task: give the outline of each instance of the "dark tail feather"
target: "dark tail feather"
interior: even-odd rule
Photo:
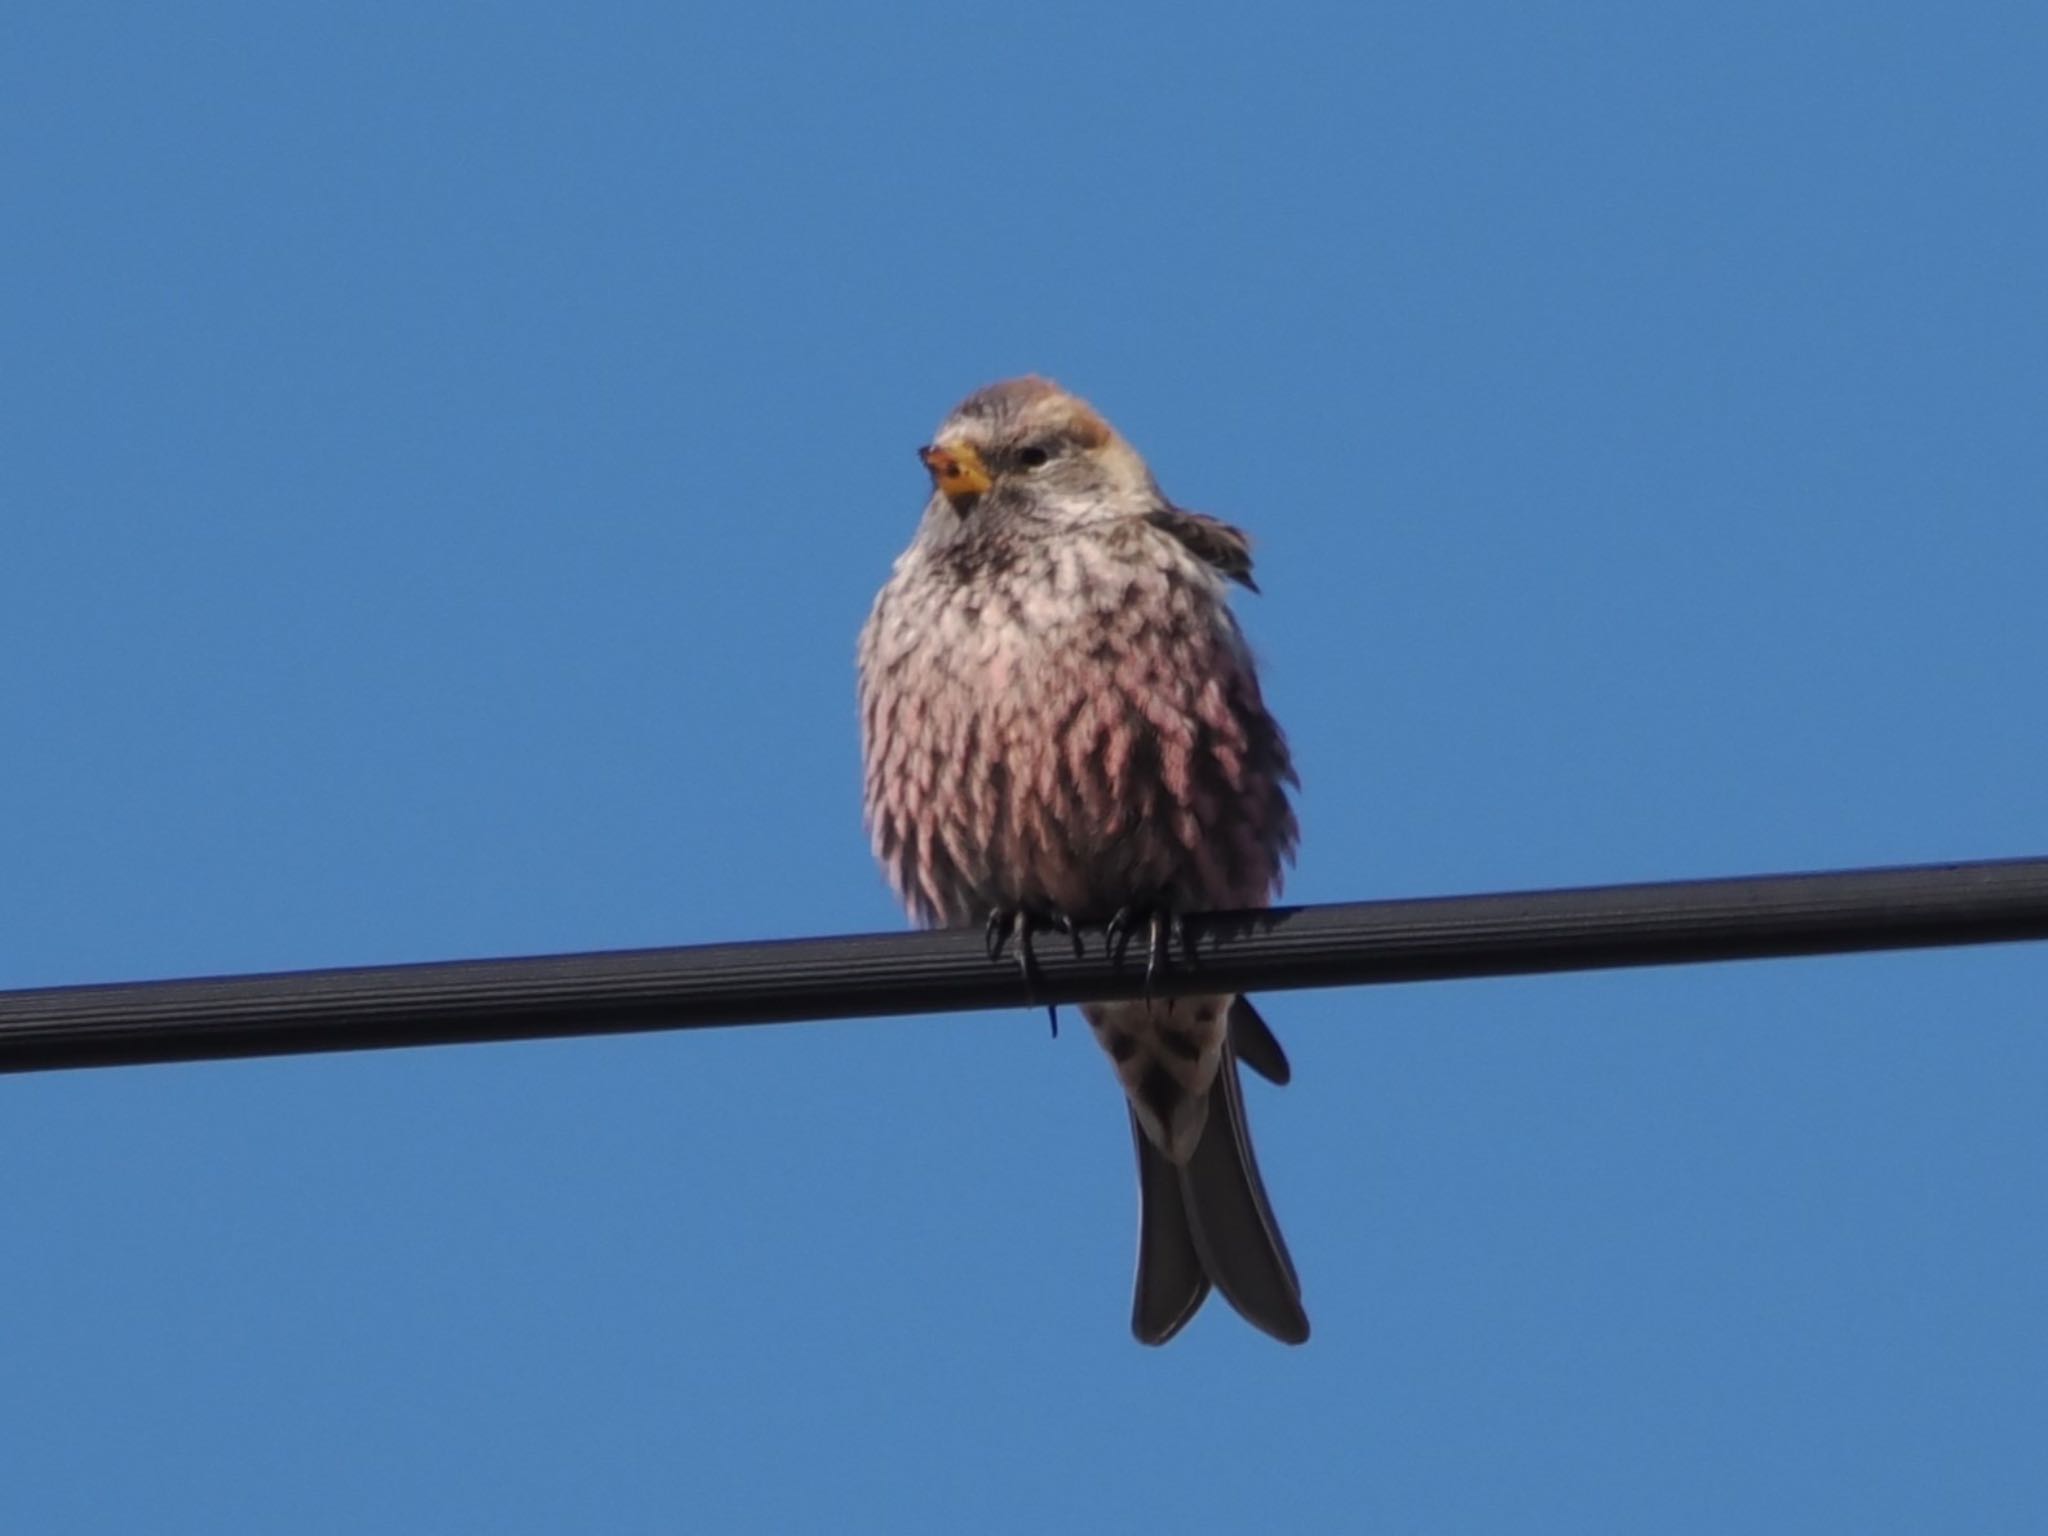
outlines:
[[[1251,1145],[1233,1049],[1227,1047],[1211,1095],[1205,1128],[1185,1167],[1178,1170],[1186,1231],[1206,1276],[1245,1319],[1280,1341],[1296,1345],[1307,1340],[1311,1327],[1301,1303],[1298,1278],[1266,1195]],[[1140,1145],[1141,1186],[1146,1148]],[[1147,1195],[1146,1226],[1154,1201]],[[1140,1298],[1144,1297],[1144,1275],[1141,1267]]]
[[[1142,1343],[1159,1346],[1171,1339],[1196,1312],[1209,1292],[1210,1283],[1194,1243],[1183,1198],[1180,1173],[1144,1134],[1133,1111],[1131,1121],[1137,1156],[1141,1206],[1139,1242],[1132,1320],[1132,1333]]]
[[[1240,994],[1232,1000],[1227,1017],[1227,1027],[1231,1045],[1241,1063],[1270,1082],[1284,1087],[1291,1079],[1291,1067],[1282,1047],[1247,996]]]

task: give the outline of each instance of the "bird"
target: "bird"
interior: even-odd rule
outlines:
[[[1288,790],[1299,785],[1288,744],[1263,699],[1254,659],[1229,603],[1233,584],[1255,592],[1249,536],[1230,524],[1168,500],[1141,454],[1083,399],[1035,374],[994,383],[965,397],[918,452],[932,486],[915,533],[879,592],[857,642],[857,682],[866,823],[877,858],[913,920],[926,926],[984,925],[995,947],[1013,934],[1028,964],[1031,929],[1104,924],[1114,935],[1148,931],[1156,964],[1185,914],[1268,905],[1299,838]],[[1081,1011],[1123,1087],[1137,1156],[1140,1218],[1131,1330],[1140,1343],[1165,1344],[1216,1289],[1251,1325],[1288,1344],[1309,1338],[1301,1286],[1253,1155],[1238,1063],[1283,1085],[1292,1074],[1286,1055],[1250,1000],[1238,995],[1084,1002]]]

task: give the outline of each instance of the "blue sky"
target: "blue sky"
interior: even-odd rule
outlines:
[[[1012,371],[1046,371],[1089,396],[1145,450],[1171,494],[1253,530],[1265,595],[1241,605],[1304,773],[1301,901],[2048,852],[2041,689],[2048,545],[2048,24],[2032,6],[756,7],[82,6],[23,9],[0,33],[0,987],[868,930],[899,924],[860,832],[851,641],[925,494],[912,450],[961,393]],[[1290,1353],[1213,1307],[1163,1353],[1126,1337],[1134,1197],[1117,1090],[1089,1042],[1028,1012],[40,1076],[0,1081],[0,1526],[39,1532],[1245,1529],[1841,1531],[2024,1529],[2048,1516],[2048,950],[2020,948],[1281,996],[1268,1004],[1298,1077],[1250,1106],[1318,1335]]]

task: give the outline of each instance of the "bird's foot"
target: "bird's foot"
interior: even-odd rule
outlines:
[[[1168,904],[1134,904],[1121,907],[1106,924],[1106,939],[1109,952],[1120,965],[1134,934],[1142,927],[1146,930],[1148,943],[1145,982],[1148,998],[1162,968],[1171,961],[1171,952],[1176,945],[1191,954],[1191,941],[1184,917]]]
[[[1051,929],[1067,936],[1077,960],[1085,953],[1079,928],[1072,918],[1062,913],[1042,914],[1020,906],[1015,908],[998,908],[990,912],[984,930],[985,948],[991,962],[999,962],[1007,942],[1014,938],[1018,965],[1028,996],[1035,999],[1042,976],[1030,943],[1032,934],[1041,929]],[[1048,1003],[1047,1008],[1052,1035],[1057,1039],[1058,1029],[1057,1005]]]

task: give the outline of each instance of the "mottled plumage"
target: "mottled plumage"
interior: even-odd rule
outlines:
[[[1251,586],[1249,541],[1235,527],[1171,505],[1136,452],[1086,404],[1043,379],[1025,378],[987,387],[960,404],[923,454],[935,486],[917,533],[880,594],[858,646],[866,806],[877,854],[913,916],[927,924],[979,924],[995,912],[1102,922],[1125,910],[1161,914],[1262,905],[1276,892],[1297,832],[1286,791],[1294,776],[1285,738],[1264,707],[1251,656],[1226,601],[1229,581]],[[1307,1337],[1297,1281],[1260,1186],[1236,1083],[1236,1052],[1282,1081],[1286,1060],[1247,1001],[1226,996],[1089,1004],[1082,1011],[1118,1069],[1137,1129],[1143,1211],[1134,1330],[1160,1343],[1191,1315],[1212,1282],[1254,1323],[1291,1342]]]

